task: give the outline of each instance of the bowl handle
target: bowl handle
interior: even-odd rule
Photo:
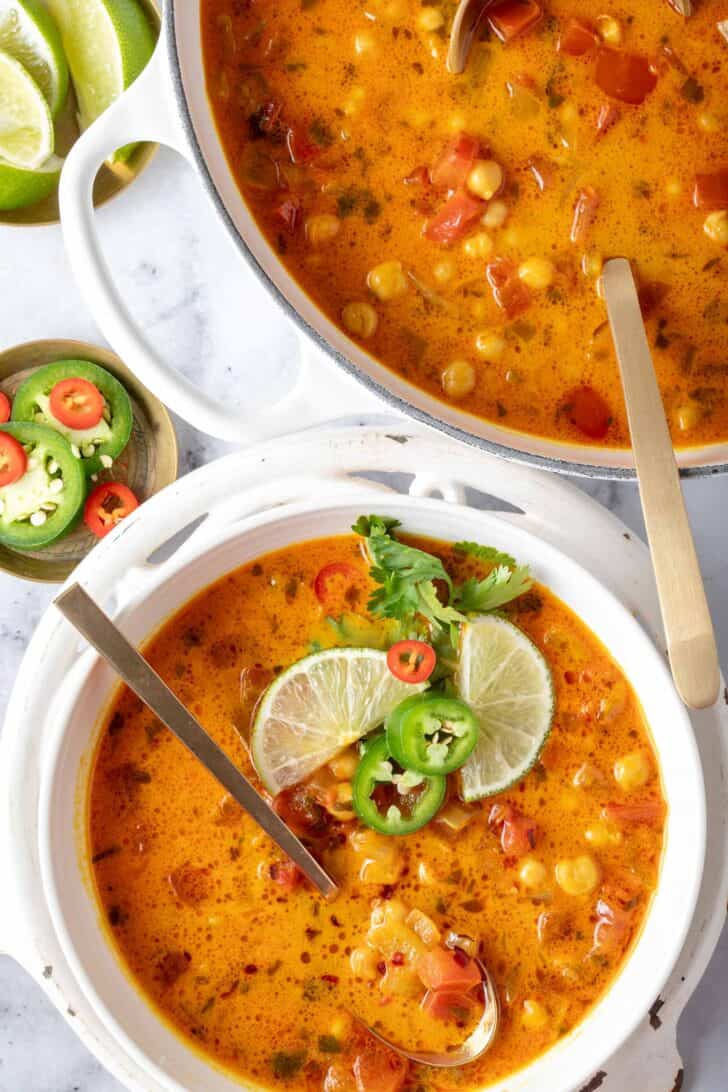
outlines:
[[[188,380],[156,351],[124,304],[101,248],[93,206],[93,183],[99,167],[115,150],[131,142],[150,141],[169,145],[196,167],[195,157],[178,112],[171,83],[166,74],[166,45],[164,31],[152,59],[134,83],[84,132],[67,157],[61,176],[59,199],[63,235],[68,257],[82,295],[109,343],[146,386],[182,418],[204,432],[239,445],[270,438],[337,417],[368,400],[354,380],[331,366],[324,382],[315,383],[309,372],[318,354],[305,353],[294,384],[276,403],[247,412],[224,404]]]

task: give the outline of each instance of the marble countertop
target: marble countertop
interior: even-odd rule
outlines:
[[[170,153],[162,152],[133,188],[99,213],[105,249],[129,307],[142,321],[151,339],[189,375],[200,379],[219,397],[238,400],[244,375],[246,401],[253,404],[294,370],[298,343],[285,319],[242,265],[206,203],[189,168]],[[100,1067],[28,976],[10,958],[0,957],[0,1092],[120,1092],[121,1086]],[[41,337],[66,337],[104,343],[73,283],[58,228],[19,230],[0,227],[0,349]],[[724,935],[712,962],[681,1021],[679,1043],[686,1069],[682,1092],[719,1092],[726,1087],[728,1048],[723,1022],[728,1000],[728,931]],[[728,478],[686,482],[685,492],[718,635],[722,664],[728,664],[728,564],[726,557]],[[0,717],[4,710],[26,643],[55,589],[17,581],[0,573]],[[636,487],[623,483],[580,484],[644,537]],[[178,421],[182,474],[222,454],[228,447]]]

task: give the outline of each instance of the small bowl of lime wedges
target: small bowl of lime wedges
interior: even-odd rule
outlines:
[[[0,141],[0,224],[28,226],[59,222],[57,190],[64,159],[77,137],[135,80],[152,56],[159,30],[159,13],[153,0],[0,0],[0,99],[5,105]],[[94,202],[97,207],[129,185],[147,165],[155,151],[153,144],[134,144],[118,150],[100,169],[94,188]]]

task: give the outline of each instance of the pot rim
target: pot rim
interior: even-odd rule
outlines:
[[[429,498],[398,496],[385,497],[373,492],[369,502],[404,514],[415,523],[440,516],[443,522],[478,522],[491,529],[491,537],[518,538],[531,545],[536,567],[544,566],[564,576],[560,583],[576,588],[573,595],[583,603],[592,597],[618,615],[626,640],[630,634],[640,647],[641,668],[639,681],[606,639],[597,634],[620,665],[640,696],[648,678],[654,694],[670,691],[676,720],[681,720],[687,760],[693,769],[688,773],[698,811],[693,817],[695,824],[691,869],[681,876],[681,893],[686,899],[679,929],[661,933],[661,946],[656,946],[658,974],[650,977],[649,992],[638,1005],[623,1006],[619,1030],[604,1034],[607,1001],[633,961],[650,927],[661,886],[659,882],[639,940],[611,986],[573,1032],[526,1068],[504,1079],[510,1087],[527,1088],[528,1073],[543,1059],[555,1056],[562,1061],[572,1053],[571,1045],[590,1031],[599,1045],[599,1058],[591,1052],[578,1071],[569,1074],[569,1089],[588,1079],[596,1067],[614,1053],[636,1028],[669,975],[682,948],[693,915],[701,881],[706,829],[705,794],[697,747],[688,715],[675,693],[665,663],[651,639],[617,597],[579,563],[528,529],[503,522],[497,514]],[[137,1045],[99,996],[78,955],[59,895],[51,837],[55,776],[66,734],[64,729],[71,716],[82,689],[100,658],[91,652],[65,695],[64,717],[54,708],[55,728],[44,763],[39,802],[39,828],[41,880],[53,923],[66,957],[88,1000],[125,1051],[167,1088],[183,1089]],[[159,573],[122,611],[127,622],[144,602],[171,587],[189,568],[204,565],[213,554],[223,554],[234,542],[258,532],[268,535],[298,519],[308,522],[309,531],[288,536],[285,541],[298,542],[320,536],[316,516],[337,515],[368,502],[361,492],[354,501],[345,498],[287,504],[269,511],[258,512],[201,541],[193,554],[183,554],[178,565]],[[220,578],[228,566],[194,585],[199,590]],[[171,612],[176,614],[191,597],[186,591]],[[171,615],[167,611],[151,629],[152,634]],[[663,867],[667,856],[672,828],[668,822],[668,839],[663,855]],[[76,778],[86,786],[87,778],[77,771]],[[656,746],[660,759],[667,744]],[[622,1015],[625,1010],[631,1013],[626,1021]],[[125,970],[114,952],[116,963]],[[506,1088],[502,1082],[494,1090]]]
[[[258,280],[281,307],[287,317],[321,353],[393,410],[441,432],[450,438],[497,456],[538,469],[545,469],[555,473],[599,480],[636,481],[636,472],[633,466],[614,466],[533,452],[515,445],[520,434],[529,439],[529,434],[513,430],[513,445],[487,438],[451,422],[403,397],[356,365],[301,314],[262,265],[236,226],[224,202],[199,142],[186,93],[177,43],[176,0],[166,0],[162,17],[172,91],[178,117],[196,165],[202,186],[236,248]],[[727,445],[721,442],[696,449],[705,452],[706,461],[696,465],[679,466],[680,477],[689,478],[728,474],[728,454],[722,461],[710,461],[712,447],[724,451]],[[313,303],[316,314],[321,310]]]

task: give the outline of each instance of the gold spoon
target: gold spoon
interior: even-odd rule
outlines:
[[[487,1051],[494,1041],[500,1021],[500,1002],[494,982],[485,964],[480,959],[474,958],[482,977],[480,985],[484,1007],[482,1015],[475,1028],[461,1045],[443,1053],[424,1051],[410,1051],[393,1042],[355,1016],[355,1020],[370,1034],[384,1045],[406,1059],[416,1063],[439,1068],[453,1068],[473,1062]]]
[[[718,698],[720,677],[716,642],[698,561],[682,494],[672,443],[652,362],[630,263],[625,258],[612,258],[604,264],[603,282],[609,320],[621,373],[633,451],[646,529],[651,552],[673,680],[683,701],[691,708],[703,708],[713,705]]]

